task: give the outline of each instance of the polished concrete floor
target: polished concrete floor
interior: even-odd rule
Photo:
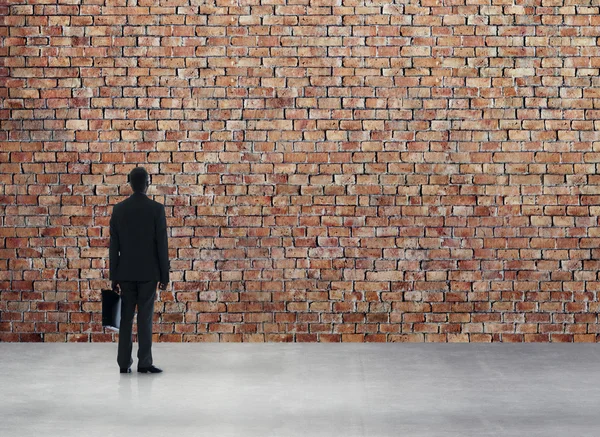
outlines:
[[[600,437],[600,349],[597,344],[498,344],[314,343],[153,343],[153,363],[165,371],[160,374],[140,374],[136,372],[138,344],[134,342],[132,374],[119,374],[116,361],[117,343],[0,343],[0,437],[106,437],[110,436],[169,437],[190,436],[283,437],[292,436],[315,437],[389,436],[426,437],[446,436],[467,437],[501,436],[506,437]]]

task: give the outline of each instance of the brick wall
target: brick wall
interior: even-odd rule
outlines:
[[[170,287],[156,302],[154,341],[443,342],[595,342],[599,338],[598,307],[600,164],[600,6],[587,0],[431,0],[411,1],[308,0],[270,1],[250,0],[10,0],[2,6],[0,86],[0,341],[115,341],[114,335],[102,329],[100,290],[108,287],[108,222],[113,205],[130,194],[125,175],[136,165],[144,165],[154,176],[149,196],[166,205],[172,270]]]

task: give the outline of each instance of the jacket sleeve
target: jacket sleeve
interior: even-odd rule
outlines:
[[[168,258],[168,242],[166,218],[164,205],[161,205],[159,209],[158,219],[156,225],[156,236],[160,274],[160,283],[169,283],[169,278],[170,262]]]
[[[109,256],[109,280],[116,280],[117,268],[118,268],[120,253],[120,245],[118,233],[116,227],[116,222],[114,216],[114,209],[110,221],[110,233]]]

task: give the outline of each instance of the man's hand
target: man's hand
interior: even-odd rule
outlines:
[[[121,291],[120,286],[117,281],[112,281],[112,287],[113,291],[118,291],[120,293]]]
[[[168,283],[161,283],[163,282],[159,283],[159,289],[162,290],[166,290],[167,284]]]

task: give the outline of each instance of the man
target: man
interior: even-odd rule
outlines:
[[[109,275],[114,290],[120,292],[122,299],[120,329],[117,360],[121,373],[130,373],[133,362],[132,355],[132,328],[134,312],[136,305],[138,309],[137,323],[138,327],[138,372],[147,373],[158,373],[163,371],[153,366],[151,350],[154,303],[156,296],[156,286],[160,282],[160,289],[165,291],[169,280],[170,263],[168,257],[168,242],[165,209],[163,205],[147,197],[146,194],[150,181],[147,171],[142,167],[135,167],[127,177],[134,194],[114,206],[110,222]]]

